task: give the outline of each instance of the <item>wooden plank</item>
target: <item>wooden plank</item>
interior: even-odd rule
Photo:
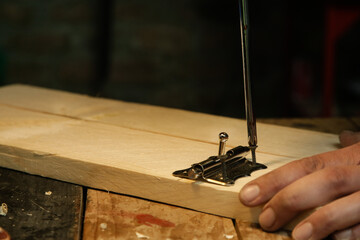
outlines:
[[[80,239],[82,203],[82,187],[75,185],[18,172],[8,169],[0,168],[0,203],[6,203],[8,207],[8,212],[6,216],[0,216],[0,226],[8,232],[12,239]]]
[[[10,168],[96,188],[114,191],[170,203],[220,215],[233,217],[251,215],[247,208],[243,211],[237,198],[237,194],[241,185],[237,185],[225,188],[217,185],[201,183],[194,183],[188,180],[181,180],[170,175],[174,169],[180,169],[191,164],[199,159],[204,159],[209,153],[216,150],[213,145],[184,139],[95,123],[27,111],[0,106],[0,165]],[[278,159],[286,159],[283,157],[279,157],[268,162],[269,168],[281,163]],[[218,203],[225,199],[225,208],[219,208]],[[259,154],[259,158],[269,158],[271,155]],[[237,182],[244,182],[245,178]],[[219,190],[222,194],[217,194]]]
[[[83,235],[84,239],[107,239],[111,240],[118,239],[215,239],[238,239],[231,219],[224,218],[171,206],[120,195],[90,189],[88,192],[88,198],[84,223],[84,231]]]
[[[5,104],[10,106],[79,119],[104,123],[123,127],[194,140],[218,145],[218,133],[225,131],[231,136],[227,144],[230,148],[239,145],[247,145],[247,130],[246,121],[237,119],[162,107],[97,98],[60,91],[23,85],[11,85],[0,88],[0,104]],[[259,146],[257,151],[294,158],[298,158],[318,153],[324,151],[329,151],[334,149],[333,145],[338,143],[337,136],[324,133],[316,133],[309,131],[260,123],[257,127],[258,131]],[[289,142],[297,142],[299,139],[303,139],[301,149],[297,147],[289,147]],[[322,140],[327,137],[327,142]]]
[[[251,221],[256,221],[260,208],[250,209],[242,206],[238,200],[238,192],[246,182],[290,161],[295,158],[335,149],[338,142],[337,136],[328,134],[274,126],[265,124],[259,125],[259,142],[258,161],[266,164],[269,169],[256,172],[252,177],[239,179],[234,186],[225,187],[176,178],[171,175],[172,171],[190,166],[193,163],[206,159],[209,155],[217,153],[216,136],[219,131],[226,130],[235,137],[231,145],[236,146],[247,133],[238,129],[246,127],[245,121],[170,109],[98,99],[36,88],[17,86],[11,86],[0,90],[0,164],[6,167],[106,190],[132,195],[194,209],[223,216]]]
[[[295,128],[310,130],[328,133],[339,134],[344,130],[359,131],[359,127],[353,122],[346,118],[308,118],[276,119],[268,119],[262,118],[264,119],[258,119],[258,122],[264,123],[273,124]]]

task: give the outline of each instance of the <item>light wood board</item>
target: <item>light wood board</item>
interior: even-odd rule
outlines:
[[[243,185],[250,180],[295,159],[334,149],[338,147],[338,139],[335,135],[263,124],[258,124],[259,147],[257,153],[258,161],[267,165],[269,169],[255,172],[252,177],[239,179],[234,186],[226,187],[176,178],[172,176],[172,171],[188,167],[193,163],[201,161],[217,153],[218,132],[226,131],[230,134],[229,147],[246,144],[246,122],[242,120],[166,108],[95,98],[57,91],[21,85],[13,85],[0,89],[0,165],[5,167],[97,188],[136,196],[190,208],[217,215],[251,221],[256,221],[260,208],[249,209],[241,205],[238,199],[238,193]]]

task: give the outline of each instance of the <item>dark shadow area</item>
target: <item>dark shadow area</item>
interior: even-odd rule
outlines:
[[[145,0],[75,0],[62,0],[29,2],[22,0],[4,0],[0,4],[0,85],[22,83],[104,97],[184,109],[234,117],[245,118],[241,60],[238,4],[237,0],[226,1],[210,0],[155,0],[150,2]],[[249,5],[250,27],[250,65],[254,107],[257,117],[281,117],[360,116],[360,89],[359,57],[360,21],[356,14],[360,6],[359,1],[322,1],[250,0]],[[324,62],[330,48],[325,48],[329,38],[327,27],[341,30],[334,44],[334,64],[330,71],[332,78],[329,97],[325,98],[326,83]],[[328,9],[344,10],[345,13],[337,11],[343,20],[348,14],[355,14],[353,20],[343,29],[328,22]]]

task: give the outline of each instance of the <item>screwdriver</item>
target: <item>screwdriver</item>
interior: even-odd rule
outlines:
[[[248,10],[247,0],[239,0],[239,11],[240,27],[241,39],[242,59],[243,75],[244,85],[245,105],[247,125],[248,135],[248,141],[252,156],[252,162],[256,164],[256,158],[255,151],[257,147],[257,140],[256,121],[253,110],[252,105],[251,89],[250,78],[250,73],[248,45],[249,41],[248,33],[249,29]]]

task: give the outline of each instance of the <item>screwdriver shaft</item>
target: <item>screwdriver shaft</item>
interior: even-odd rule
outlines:
[[[255,152],[257,145],[257,140],[256,121],[253,110],[252,105],[251,87],[250,80],[249,52],[249,44],[248,30],[249,32],[248,16],[247,12],[248,12],[247,0],[239,0],[240,28],[241,38],[242,60],[244,86],[245,104],[246,115],[248,132],[248,138],[249,146],[251,150],[252,154],[252,161],[256,164],[256,157]]]

